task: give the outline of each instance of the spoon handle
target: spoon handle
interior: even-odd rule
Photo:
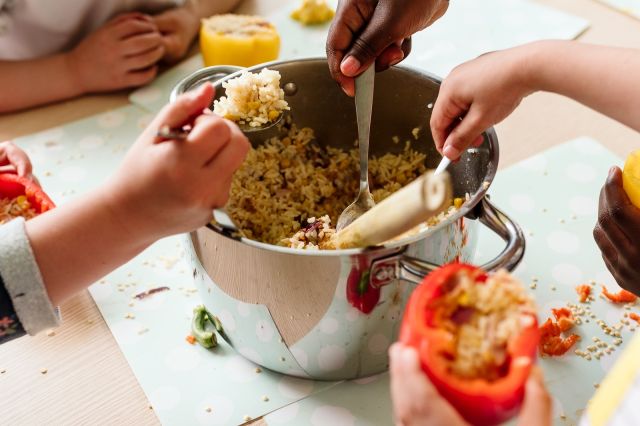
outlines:
[[[375,66],[372,65],[355,79],[355,101],[358,131],[358,136],[360,160],[360,179],[361,185],[365,182],[368,188],[368,160],[369,142],[371,119],[374,89],[375,71]]]
[[[448,172],[436,175],[432,172],[427,172],[413,182],[394,193],[366,212],[346,227],[335,234],[333,244],[338,248],[365,247],[376,245],[397,237],[412,229],[448,208],[451,204],[452,190]]]

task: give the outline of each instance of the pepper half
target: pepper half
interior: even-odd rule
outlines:
[[[435,305],[447,292],[456,276],[461,273],[467,273],[476,285],[483,285],[487,279],[487,274],[480,269],[470,265],[454,263],[442,267],[427,276],[413,293],[406,308],[399,339],[403,344],[414,347],[418,351],[422,368],[441,395],[448,400],[465,419],[475,425],[493,425],[501,423],[517,414],[524,398],[525,385],[536,356],[539,334],[535,314],[531,312],[531,321],[524,322],[520,333],[509,340],[506,349],[506,361],[499,377],[492,380],[481,378],[463,378],[453,373],[445,356],[449,356],[452,343],[451,333],[437,326]]]
[[[38,184],[27,178],[10,173],[2,173],[0,176],[0,197],[5,198],[15,198],[21,196],[25,196],[31,205],[38,214],[43,213],[55,207],[55,205]]]

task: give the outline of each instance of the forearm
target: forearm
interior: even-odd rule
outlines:
[[[71,98],[82,94],[81,86],[74,80],[72,68],[68,62],[68,56],[63,53],[46,58],[23,61],[0,61],[0,106],[0,113],[13,111]]]
[[[532,89],[552,92],[569,97],[626,125],[640,132],[640,85],[637,80],[640,75],[640,50],[599,46],[576,42],[556,41],[546,41],[533,44],[526,64],[528,76]]]
[[[27,222],[26,229],[36,260],[52,304],[58,305],[68,298],[134,257],[147,247],[153,241],[141,239],[137,233],[131,231],[114,212],[106,191],[98,191],[91,195],[56,208]]]

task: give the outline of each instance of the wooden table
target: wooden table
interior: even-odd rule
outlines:
[[[62,306],[64,322],[54,336],[25,337],[0,346],[0,371],[6,370],[0,377],[0,424],[112,424],[158,424],[157,420],[143,392],[89,294],[85,291]],[[596,138],[622,157],[639,144],[636,132],[568,99],[549,94],[535,94],[526,99],[513,115],[497,127],[502,144],[501,167],[505,167],[554,145],[584,135]],[[0,116],[0,140],[31,133],[127,104],[127,92],[107,95],[92,96],[18,113]],[[640,22],[593,1],[577,0],[537,0],[543,3],[588,19],[591,23],[591,28],[580,37],[581,41],[627,47],[640,47]],[[241,10],[257,13],[268,12],[265,4],[252,0],[242,5]],[[41,368],[48,368],[48,374],[41,374]]]

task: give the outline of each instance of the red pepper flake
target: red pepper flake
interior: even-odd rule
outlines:
[[[636,302],[637,296],[632,293],[628,291],[623,289],[616,293],[610,293],[604,285],[602,287],[602,294],[609,299],[612,303],[631,303]]]
[[[629,313],[628,317],[640,324],[640,315],[636,314],[638,313]]]
[[[192,335],[187,335],[185,339],[189,344],[194,345],[196,344],[196,338]]]
[[[162,292],[170,290],[170,288],[165,286],[160,287],[154,288],[144,292],[138,294],[134,296],[137,299],[141,300],[150,296],[156,293]]]
[[[582,303],[588,301],[591,294],[591,288],[589,285],[585,284],[581,284],[576,287],[576,291],[579,297],[579,301]]]
[[[568,308],[556,308],[552,309],[553,316],[555,317],[557,322],[554,322],[550,317],[540,328],[540,337],[539,350],[542,355],[560,356],[566,353],[576,342],[580,340],[580,336],[576,334],[572,334],[567,337],[563,337],[562,333],[572,328],[575,323],[572,313]]]
[[[552,312],[556,320],[560,330],[562,332],[566,331],[570,329],[575,325],[575,321],[571,312],[568,308],[565,307],[561,308],[552,308]]]

